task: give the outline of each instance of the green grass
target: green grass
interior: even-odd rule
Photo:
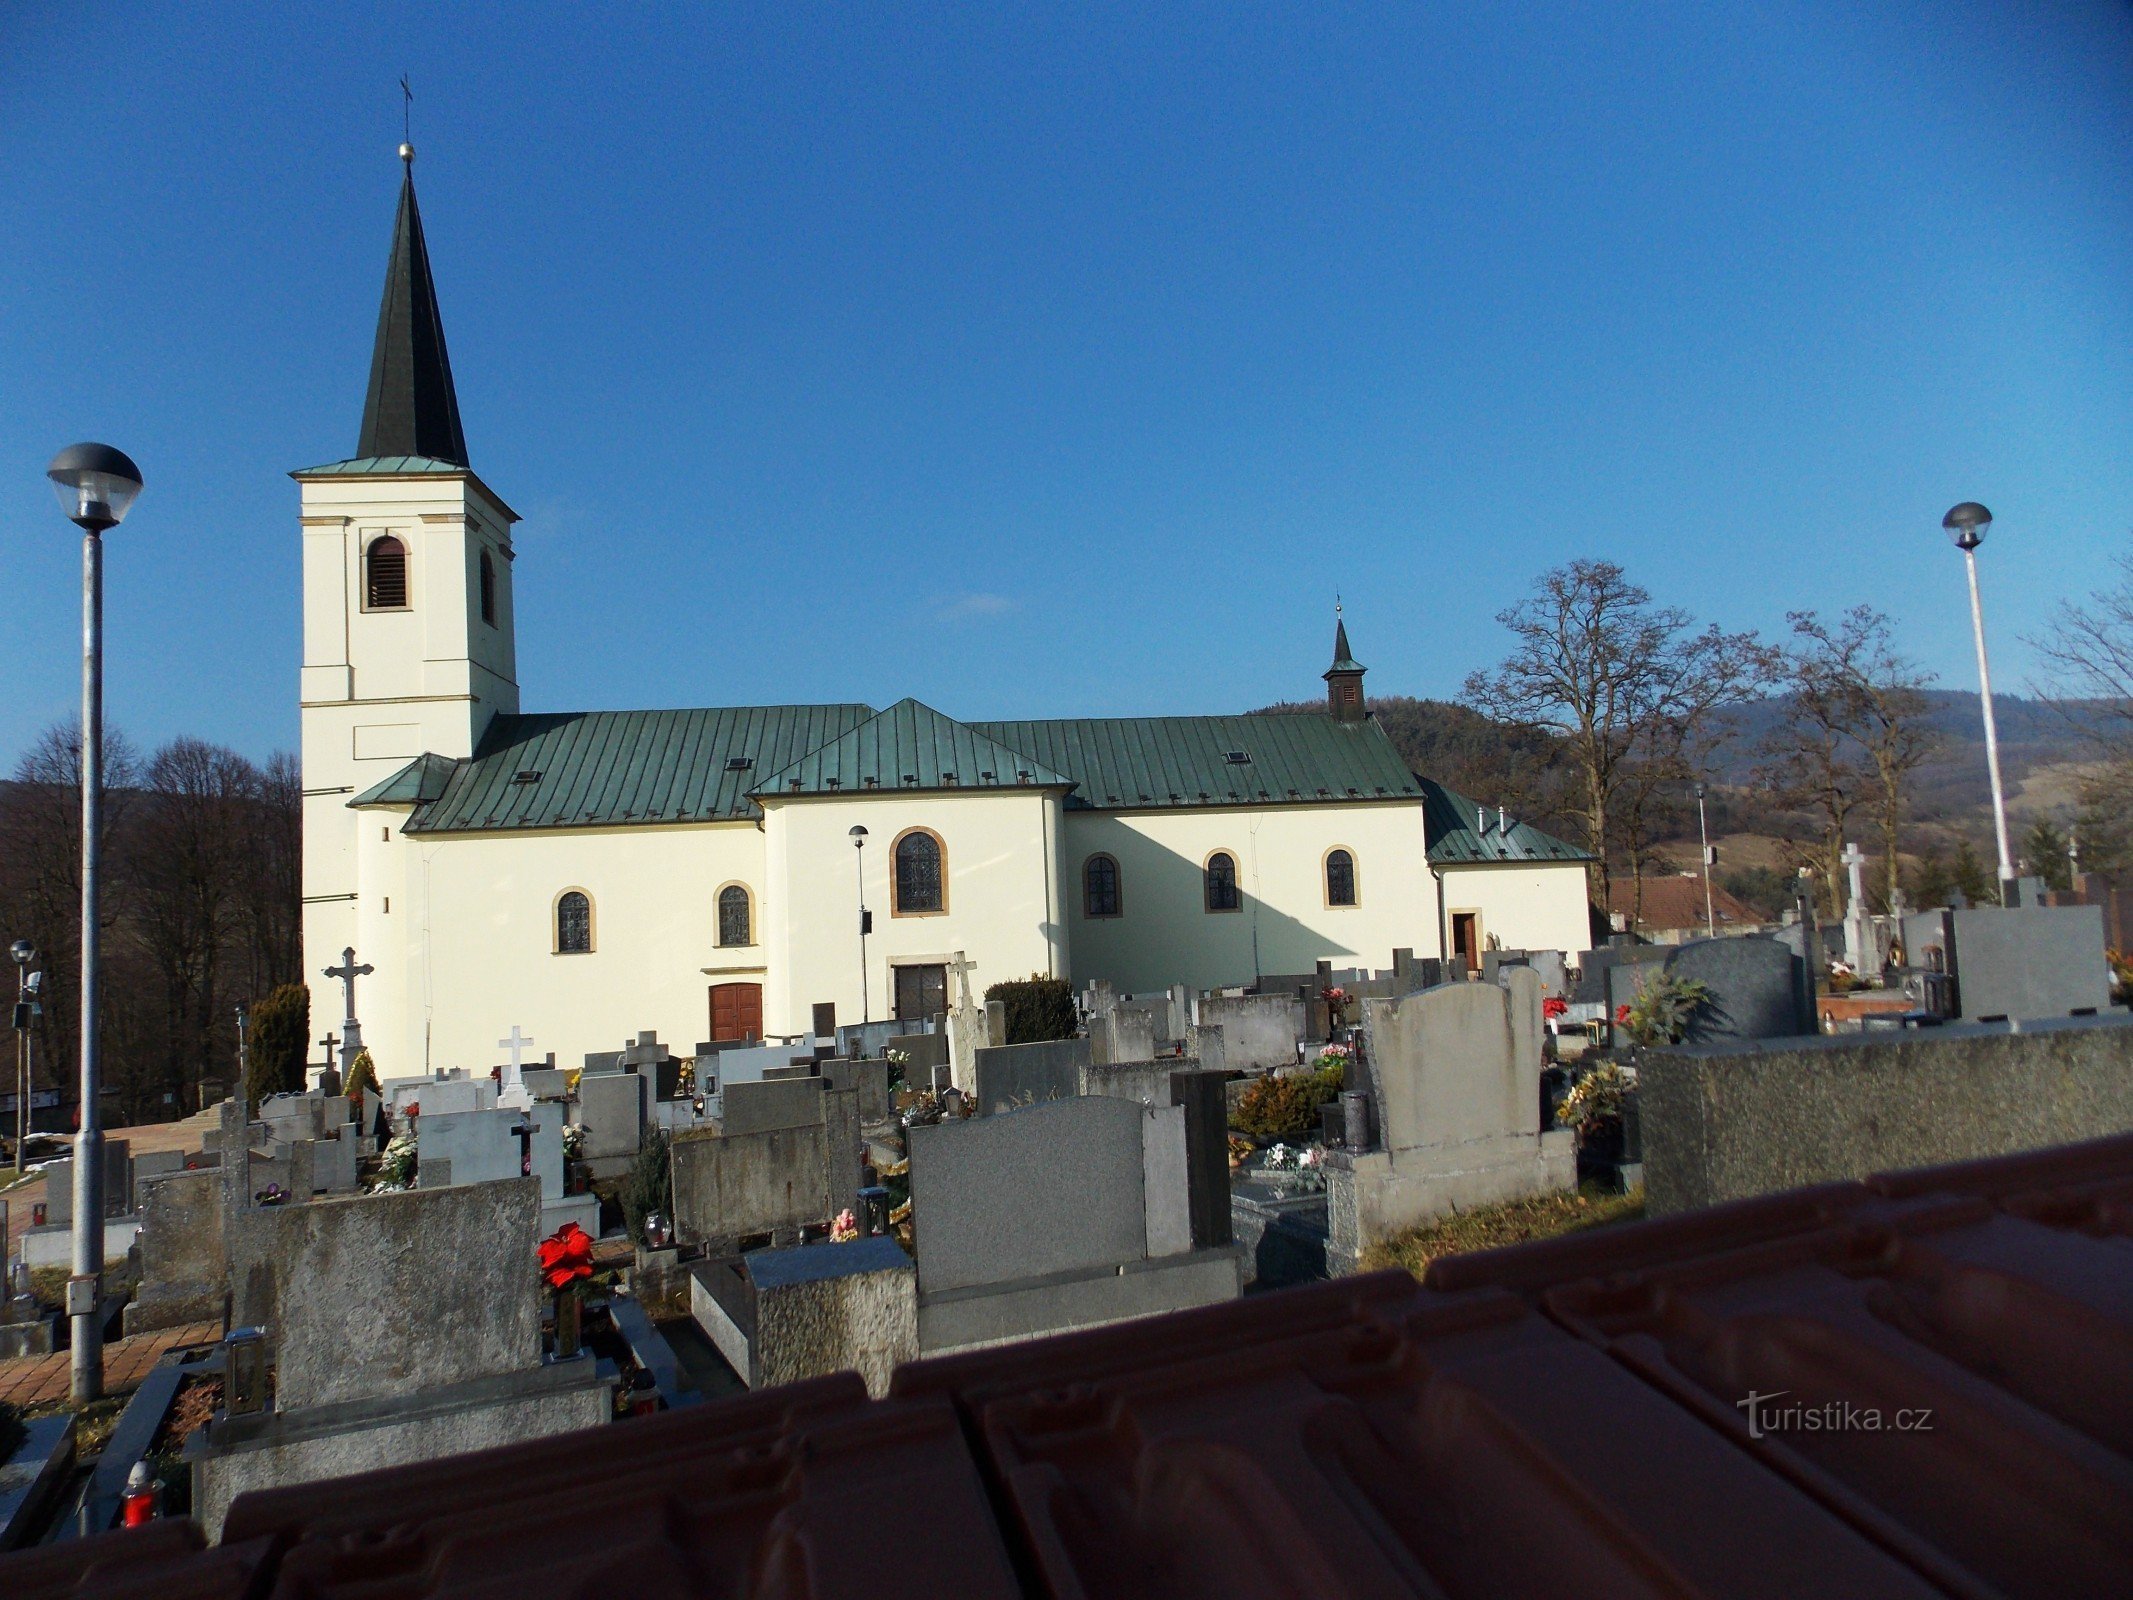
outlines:
[[[1603,1193],[1591,1187],[1575,1193],[1558,1193],[1455,1214],[1367,1249],[1361,1264],[1366,1271],[1403,1268],[1419,1279],[1438,1258],[1497,1248],[1640,1219],[1644,1213],[1644,1196],[1641,1187],[1626,1194]]]

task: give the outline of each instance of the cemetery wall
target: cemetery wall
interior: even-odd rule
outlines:
[[[383,813],[366,811],[360,836],[365,890],[354,945],[379,975],[357,982],[358,1011],[381,1078],[461,1067],[480,1079],[505,1055],[495,1044],[515,1023],[535,1040],[536,1059],[552,1050],[560,1067],[577,1067],[586,1052],[616,1049],[639,1029],[654,1029],[663,1040],[696,1041],[708,1026],[707,967],[761,968],[765,842],[753,823],[739,822],[544,833],[516,831],[494,835],[379,839]],[[715,946],[716,890],[736,880],[756,895],[758,945],[741,951]],[[593,950],[586,954],[552,955],[554,900],[571,887],[589,894],[593,909]],[[434,1032],[425,1057],[420,999],[424,986],[391,975],[426,971],[428,992],[452,999],[433,1010]],[[735,969],[733,981],[756,981],[761,973]],[[499,953],[497,934],[507,936],[508,958]],[[339,990],[333,989],[330,1010],[338,1017]]]
[[[1592,947],[1586,875],[1582,862],[1544,864],[1512,863],[1444,867],[1443,880],[1447,912],[1478,911],[1480,935],[1484,948],[1492,935],[1507,949],[1561,950],[1575,955]],[[1439,946],[1435,931],[1412,941],[1418,956],[1437,954]]]
[[[813,1002],[834,1001],[842,1018],[863,1014],[854,942],[823,932],[852,928],[857,887],[848,830],[856,824],[868,828],[868,846],[860,855],[875,929],[867,942],[869,1009],[883,1015],[893,998],[892,967],[902,961],[944,963],[960,948],[979,964],[969,975],[974,1000],[992,981],[1066,972],[1067,954],[1060,909],[1059,797],[1052,791],[1015,786],[1010,773],[1006,789],[921,794],[881,792],[840,797],[765,798],[765,893],[759,908],[764,942],[781,958],[772,964],[764,999],[767,1033],[799,1033],[810,1027]],[[936,915],[895,916],[890,895],[891,845],[903,830],[922,825],[940,836],[946,851],[945,911]],[[947,999],[952,1006],[958,994],[951,974]]]
[[[2133,1024],[2121,1019],[2075,1019],[2024,1024],[2018,1033],[2002,1025],[1955,1026],[1886,1035],[1786,1040],[1649,1053],[1641,1064],[1640,1099],[1648,1209],[1658,1215],[1803,1185],[1864,1177],[1872,1173],[1994,1156],[2133,1130]]]
[[[1420,802],[1405,799],[1349,805],[1302,805],[1280,809],[1217,808],[1120,813],[1068,812],[1065,817],[1065,900],[1076,986],[1106,978],[1124,992],[1156,992],[1175,982],[1203,989],[1252,983],[1258,971],[1312,971],[1319,959],[1384,963],[1396,946],[1435,952],[1435,885],[1428,868]],[[1098,852],[1111,854],[1121,866],[1121,917],[1087,919],[1080,890],[1085,860]],[[1211,914],[1204,910],[1203,862],[1218,849],[1237,859],[1243,911]],[[1339,845],[1355,855],[1359,905],[1326,907],[1322,866],[1324,854]]]

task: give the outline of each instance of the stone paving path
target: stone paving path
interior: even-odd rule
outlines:
[[[104,1353],[106,1395],[124,1394],[137,1387],[162,1356],[172,1349],[217,1342],[223,1334],[219,1319],[138,1334],[108,1343]],[[49,1354],[26,1356],[0,1361],[0,1401],[26,1408],[66,1398],[69,1392],[71,1351],[61,1350]]]

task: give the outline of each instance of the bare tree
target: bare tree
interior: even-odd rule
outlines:
[[[1752,633],[1728,634],[1714,626],[1696,632],[1686,611],[1659,606],[1612,561],[1577,560],[1541,575],[1530,598],[1498,615],[1517,640],[1510,656],[1492,672],[1470,674],[1463,691],[1472,705],[1497,719],[1547,730],[1562,738],[1577,780],[1576,814],[1595,859],[1592,889],[1604,906],[1611,883],[1609,845],[1626,836],[1631,842],[1631,870],[1641,884],[1643,813],[1665,786],[1691,776],[1710,745],[1718,712],[1755,692],[1770,672],[1768,653]]]
[[[1807,856],[1828,894],[1833,914],[1842,911],[1842,853],[1851,816],[1862,809],[1873,817],[1879,830],[1887,899],[1892,903],[1900,885],[1900,847],[1911,775],[1937,748],[1940,736],[1928,724],[1924,689],[1932,678],[1895,651],[1888,616],[1862,604],[1827,624],[1813,611],[1790,613],[1792,643],[1785,655],[1785,717],[1763,740],[1760,776],[1780,802],[1814,817],[1820,838]]]
[[[2058,707],[2083,734],[2095,762],[2081,782],[2077,832],[2084,863],[2115,871],[2133,868],[2133,551],[2119,556],[2117,585],[2094,593],[2086,604],[2062,603],[2047,634],[2026,640],[2049,663],[2054,675]]]

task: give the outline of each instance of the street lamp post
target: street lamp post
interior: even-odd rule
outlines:
[[[18,969],[18,999],[13,1020],[18,1042],[18,1088],[15,1169],[18,1175],[26,1172],[26,1146],[30,1123],[30,1106],[32,1091],[32,1025],[43,973],[28,970],[36,957],[34,945],[29,939],[16,939],[9,951]]]
[[[862,985],[862,1024],[871,1021],[866,949],[866,939],[871,927],[871,918],[865,904],[863,852],[869,831],[863,826],[854,824],[847,832],[855,847],[855,861],[858,867],[858,878],[860,962]]]
[[[1706,905],[1707,936],[1715,939],[1715,912],[1711,884],[1712,851],[1708,839],[1706,808],[1707,785],[1699,780],[1694,790],[1698,804],[1703,883]]]
[[[119,524],[143,486],[140,471],[126,454],[104,444],[82,443],[63,449],[46,470],[65,514],[83,530],[83,662],[81,777],[82,805],[80,1065],[80,1109],[74,1161],[72,1269],[67,1289],[67,1310],[71,1323],[71,1396],[78,1405],[102,1396],[102,1331],[99,1316],[104,1249],[103,1147],[99,1106],[100,891],[102,791],[102,534]]]
[[[1962,502],[1949,510],[1942,524],[1966,559],[1971,612],[1978,665],[1987,758],[1994,815],[2001,901],[2004,906],[2011,900],[2014,877],[1987,655],[1975,550],[1982,543],[1993,516],[1980,502]]]

